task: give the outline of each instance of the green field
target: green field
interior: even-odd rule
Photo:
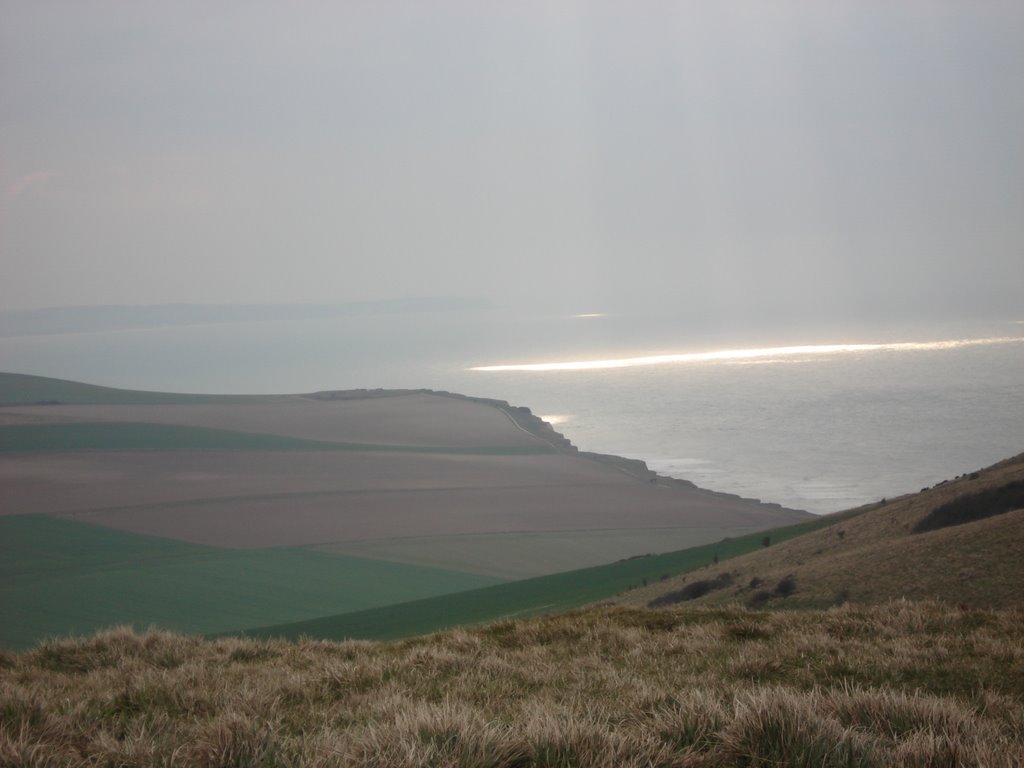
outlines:
[[[22,424],[0,426],[0,452],[100,450],[120,451],[156,450],[337,451],[426,453],[493,455],[522,455],[554,452],[554,448],[541,444],[534,446],[507,446],[460,448],[374,444],[321,441],[275,435],[176,425],[128,422],[68,423]]]
[[[391,563],[289,548],[257,550],[228,550],[133,534],[88,524],[36,515],[0,516],[0,647],[23,648],[46,636],[88,633],[113,624],[131,624],[140,629],[152,625],[189,632],[207,633],[353,611],[495,584],[499,579],[447,570]]]
[[[36,515],[15,515],[0,518],[0,646],[19,650],[47,636],[89,633],[105,626],[126,623],[141,629],[151,625],[187,632],[262,636],[388,639],[426,633],[445,627],[562,610],[594,602],[662,577],[708,566],[715,554],[722,560],[759,548],[764,532],[666,554],[639,557],[602,566],[507,583],[489,576],[291,548],[229,550],[128,533],[79,522]],[[769,532],[773,542],[778,542],[835,522],[827,517]]]
[[[606,565],[506,583],[490,587],[310,620],[249,629],[239,626],[247,636],[297,638],[304,636],[331,639],[361,638],[386,640],[427,633],[454,626],[480,623],[508,617],[520,617],[562,611],[606,599],[625,590],[656,581],[663,577],[709,566],[716,554],[722,561],[758,549],[765,535],[777,543],[832,524],[838,519],[833,515],[799,524],[670,553],[633,558]],[[711,568],[728,568],[725,563]]]
[[[279,395],[215,395],[170,393],[120,389],[93,385],[53,378],[13,373],[0,373],[0,405],[48,403],[114,405],[159,405],[251,402],[281,399]]]

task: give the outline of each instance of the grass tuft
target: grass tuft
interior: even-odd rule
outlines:
[[[656,766],[941,766],[968,765],[1021,766],[1024,738],[1024,616],[1022,610],[963,611],[938,604],[901,601],[874,607],[846,605],[821,612],[758,612],[743,608],[597,609],[443,632],[393,643],[214,639],[115,628],[89,638],[48,642],[16,656],[0,672],[0,765],[57,766],[473,766],[481,768]]]

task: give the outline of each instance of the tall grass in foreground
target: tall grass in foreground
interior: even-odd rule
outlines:
[[[115,629],[87,639],[45,643],[24,654],[0,657],[0,764],[35,766],[930,766],[1018,766],[1024,764],[1024,611],[962,611],[934,604],[896,603],[870,608],[849,605],[823,612],[764,613],[740,609],[598,610],[462,629],[393,643],[217,640]]]

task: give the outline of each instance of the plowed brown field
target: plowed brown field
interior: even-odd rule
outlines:
[[[48,513],[132,531],[211,545],[246,548],[414,537],[537,531],[578,531],[718,527],[725,529],[772,527],[799,520],[797,513],[652,477],[562,449],[535,455],[495,455],[374,451],[304,451],[102,450],[14,452],[0,456],[0,509],[4,513]],[[522,428],[497,406],[424,393],[331,401],[289,396],[265,403],[157,406],[22,406],[0,409],[0,423],[129,421],[219,428],[342,442],[451,449],[548,447],[544,440]]]
[[[0,409],[0,424],[36,423],[40,420],[76,422],[140,422],[202,427],[273,434],[306,439],[375,444],[467,448],[487,446],[528,447],[538,445],[539,439],[516,426],[500,409],[485,404],[424,393],[414,393],[408,395],[337,400],[321,400],[297,396],[282,396],[279,400],[247,404],[131,405],[54,405],[20,406]]]

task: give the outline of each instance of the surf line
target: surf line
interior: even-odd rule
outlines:
[[[981,346],[1024,342],[1024,337],[994,337],[990,338],[959,339],[925,342],[903,342],[856,344],[827,344],[722,350],[702,352],[656,355],[614,359],[477,366],[467,370],[481,372],[524,371],[568,371],[621,368],[656,365],[737,361],[800,356],[831,355],[857,353],[923,351],[948,350],[971,346]]]

